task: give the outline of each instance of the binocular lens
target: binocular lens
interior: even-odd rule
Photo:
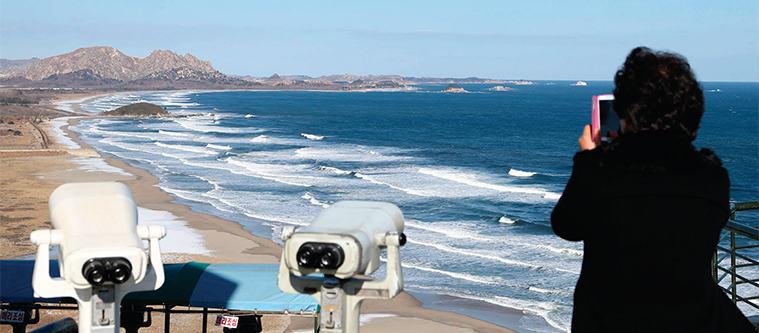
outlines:
[[[89,283],[93,285],[99,285],[103,283],[105,279],[106,271],[105,267],[101,261],[97,260],[89,259],[85,264],[83,268],[83,274]]]
[[[330,269],[334,269],[338,267],[340,263],[341,257],[339,253],[333,248],[326,248],[321,257],[319,263],[321,268]]]
[[[127,281],[131,275],[131,265],[128,260],[121,258],[101,258],[97,259],[91,259],[86,262],[81,272],[89,283],[94,286],[98,286],[107,281],[110,281],[116,284],[121,284]]]
[[[335,269],[342,265],[344,258],[344,254],[341,247],[337,244],[319,243],[306,243],[301,246],[296,255],[299,267],[310,268]]]
[[[308,244],[304,244],[299,250],[297,254],[297,259],[299,266],[307,267],[311,267],[313,264],[314,250],[313,246]]]
[[[121,259],[115,259],[111,265],[110,269],[108,270],[109,274],[109,279],[116,284],[120,284],[126,282],[129,278],[131,274],[131,266],[127,260]]]
[[[90,275],[88,276],[88,280],[93,284],[100,284],[102,283],[104,279],[104,275],[102,271],[103,270],[101,270],[96,269],[91,271]]]

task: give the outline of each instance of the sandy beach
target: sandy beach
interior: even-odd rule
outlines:
[[[0,202],[0,259],[32,259],[36,249],[29,241],[29,235],[33,230],[51,228],[48,207],[48,199],[53,190],[62,184],[74,182],[115,181],[126,184],[132,192],[138,206],[141,223],[164,224],[169,231],[167,237],[161,241],[164,262],[249,263],[278,263],[282,248],[271,240],[254,236],[237,223],[191,210],[189,206],[173,203],[175,199],[156,186],[159,180],[146,170],[134,167],[121,160],[108,157],[100,157],[67,128],[79,119],[73,118],[39,123],[36,128],[25,124],[17,124],[22,136],[0,136],[0,189],[3,193]],[[425,308],[419,300],[404,292],[389,301],[364,301],[362,308],[362,332],[511,332],[504,327],[456,313]],[[264,332],[307,332],[313,328],[313,317],[268,315],[263,318]],[[202,316],[188,314],[171,316],[172,332],[200,332]],[[41,323],[28,329],[49,323],[63,316],[77,317],[77,313],[62,313],[51,311],[42,316]],[[78,104],[86,101],[92,96],[77,96],[75,100],[64,102],[64,111],[81,112]],[[163,332],[163,315],[154,311],[152,326],[140,332]],[[34,131],[43,131],[47,138],[46,149],[31,148],[40,134]],[[0,332],[11,332],[9,325],[1,325]],[[520,317],[520,311],[503,315]],[[219,327],[210,326],[209,331],[221,331]]]

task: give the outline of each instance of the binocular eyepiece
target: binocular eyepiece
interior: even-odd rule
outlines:
[[[321,243],[309,242],[302,245],[299,249],[296,256],[299,267],[308,268],[335,269],[342,265],[344,260],[344,253],[342,249],[339,245],[330,243]]]
[[[119,257],[117,258],[105,258],[89,259],[84,265],[82,271],[83,275],[91,285],[98,286],[108,281],[117,284],[121,284],[127,281],[132,273],[132,267],[129,261],[124,258]]]

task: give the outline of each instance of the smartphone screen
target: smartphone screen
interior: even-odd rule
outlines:
[[[614,132],[619,134],[620,130],[620,121],[616,113],[613,109],[613,100],[599,100],[600,135],[602,142],[610,142],[611,138],[608,132]]]
[[[609,94],[593,96],[592,121],[591,123],[593,136],[592,139],[596,141],[595,134],[596,130],[598,130],[601,137],[599,141],[606,142],[610,142],[612,139],[609,133],[612,132],[619,134],[620,128],[620,122],[616,113],[613,109],[613,95]]]

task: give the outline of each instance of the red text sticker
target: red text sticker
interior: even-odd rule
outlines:
[[[216,321],[215,325],[230,328],[237,328],[239,318],[237,317],[218,315]]]
[[[24,316],[25,312],[23,311],[7,310],[3,310],[1,315],[0,316],[0,322],[10,322],[23,323],[24,319]]]

